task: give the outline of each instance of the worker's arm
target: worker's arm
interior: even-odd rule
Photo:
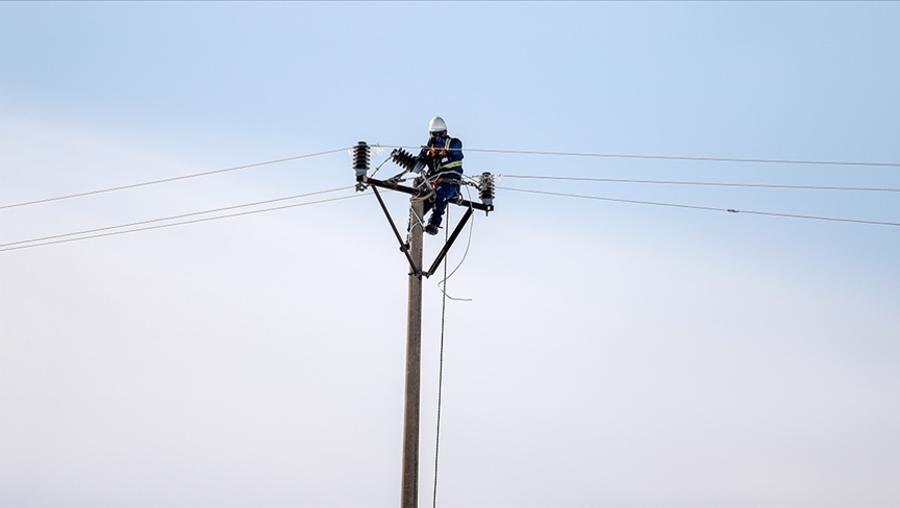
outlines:
[[[416,165],[413,171],[416,173],[421,173],[429,162],[433,161],[438,156],[432,144],[431,140],[429,140],[428,146],[423,146],[416,158]]]
[[[416,155],[416,164],[413,168],[413,173],[420,174],[425,168],[425,164],[428,160],[428,147],[424,145],[420,151],[419,149],[419,155]]]
[[[420,174],[426,168],[426,164],[429,158],[428,151],[428,147],[422,147],[422,148],[416,158],[416,163],[412,171],[417,174]]]
[[[447,155],[450,162],[463,160],[462,144],[461,140],[455,138],[451,141]]]

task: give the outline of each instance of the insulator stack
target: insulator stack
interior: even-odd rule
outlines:
[[[391,151],[391,159],[399,166],[408,171],[413,171],[416,165],[416,157],[400,147]]]
[[[353,148],[353,161],[354,165],[353,167],[356,173],[356,178],[359,183],[367,175],[369,168],[370,155],[369,152],[370,148],[365,141],[361,141]]]
[[[493,199],[495,196],[495,180],[493,175],[489,172],[483,172],[480,178],[479,189],[479,196],[481,200],[486,206],[493,206]]]

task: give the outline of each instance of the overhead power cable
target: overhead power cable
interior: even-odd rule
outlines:
[[[72,242],[103,237],[171,227],[190,224],[231,218],[292,208],[344,200],[356,198],[364,196],[363,194],[355,194],[347,196],[338,197],[261,209],[241,212],[217,216],[194,219],[184,221],[144,227],[119,231],[114,231],[72,238],[67,238],[44,242],[10,247],[0,249],[0,252],[12,251],[62,243]]]
[[[119,229],[129,227],[184,218],[194,216],[272,203],[302,198],[311,196],[332,193],[352,189],[353,185],[338,188],[293,195],[255,202],[198,211],[146,220],[77,231],[52,235],[5,243],[0,244],[0,248],[29,243],[45,241],[59,238],[75,236],[115,229]]]
[[[341,148],[313,153],[299,155],[235,166],[214,170],[183,175],[117,186],[58,196],[4,205],[0,205],[0,209],[7,209],[76,198],[105,193],[152,185],[195,178],[276,164],[321,156],[344,151],[349,147]]]
[[[880,221],[845,218],[797,214],[751,210],[744,210],[676,203],[636,200],[587,195],[573,194],[498,186],[497,188],[510,191],[517,192],[574,198],[643,205],[647,205],[723,212],[748,214],[777,217],[802,219],[837,222],[865,224],[900,227],[900,223]]]
[[[705,186],[760,188],[804,190],[852,191],[899,192],[900,188],[884,187],[823,186],[815,185],[797,185],[783,184],[749,183],[667,180],[625,179],[611,178],[578,177],[531,175],[516,175],[502,174],[497,177],[516,179],[554,180],[567,181],[585,181],[619,183],[655,184],[668,185]]]
[[[847,161],[827,160],[786,159],[748,158],[704,156],[692,156],[653,154],[635,154],[613,153],[548,151],[530,150],[505,149],[464,148],[460,150],[467,152],[475,152],[524,155],[565,156],[628,159],[690,161],[721,162],[773,164],[844,166],[871,167],[900,167],[900,162]],[[388,148],[400,148],[416,150],[422,148],[419,146],[403,145],[372,145]]]

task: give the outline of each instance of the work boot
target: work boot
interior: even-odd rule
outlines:
[[[435,235],[437,234],[439,230],[439,226],[435,224],[431,223],[430,223],[425,227],[424,232],[430,235]]]

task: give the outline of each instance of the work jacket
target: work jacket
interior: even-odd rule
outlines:
[[[420,151],[419,158],[428,167],[427,178],[441,178],[446,182],[458,183],[463,172],[462,163],[463,156],[462,149],[462,142],[457,138],[446,136],[437,136],[429,139],[428,145]]]

